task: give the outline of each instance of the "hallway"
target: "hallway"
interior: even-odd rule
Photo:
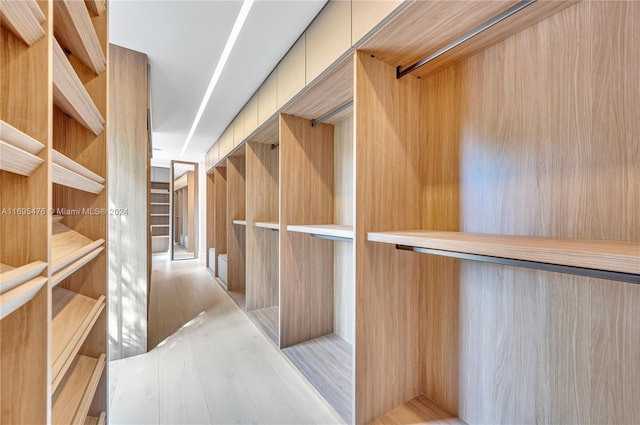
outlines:
[[[228,424],[232,423],[295,424],[311,423],[334,424],[343,422],[288,361],[241,311],[197,260],[173,262],[166,261],[166,256],[154,256],[150,308],[149,335],[150,351],[142,355],[111,362],[109,366],[110,380],[110,424]]]

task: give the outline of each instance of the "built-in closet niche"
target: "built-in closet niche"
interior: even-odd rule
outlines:
[[[245,310],[246,296],[246,196],[246,144],[232,154],[227,159],[227,220],[227,268],[228,277],[227,284],[227,290],[236,303]]]
[[[246,306],[248,315],[270,338],[275,344],[279,345],[279,174],[279,147],[276,133],[270,143],[249,141],[246,144],[246,238],[247,249],[246,264]]]
[[[353,410],[353,372],[352,355],[354,340],[355,300],[355,286],[353,244],[353,118],[351,112],[346,117],[332,123],[315,123],[312,127],[312,120],[285,114],[280,115],[281,234],[280,239],[280,308],[281,326],[280,345],[284,352],[322,394],[346,421],[351,421]]]

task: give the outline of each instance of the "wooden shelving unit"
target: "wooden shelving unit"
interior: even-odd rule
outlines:
[[[97,417],[92,416],[88,416],[85,422],[84,421],[84,425],[105,425],[106,423],[106,412],[101,412],[101,414]]]
[[[95,299],[61,288],[57,287],[52,290],[52,360],[52,390],[55,392],[96,322],[105,305],[105,296]]]
[[[97,358],[81,355],[77,356],[59,387],[52,397],[52,424],[82,424],[86,421],[91,406],[91,402],[98,388],[105,367],[106,357],[104,353]]]
[[[98,418],[107,408],[106,374],[104,368],[107,339],[106,297],[107,291],[107,263],[103,244],[107,237],[107,195],[105,190],[107,169],[107,144],[104,131],[107,89],[104,55],[107,50],[107,3],[101,13],[89,18],[84,2],[40,1],[3,1],[1,39],[2,63],[0,101],[0,200],[3,214],[0,218],[0,322],[2,338],[0,342],[0,422],[5,423],[84,423],[88,415]],[[83,39],[93,38],[102,57],[102,70],[96,75],[79,62],[80,51],[63,43],[72,53],[67,57],[53,35],[53,28],[60,34],[75,33]],[[65,20],[64,13],[49,14],[64,8],[85,12],[87,18],[82,25]],[[64,225],[50,213],[64,211]]]
[[[246,314],[286,353],[296,352],[293,361],[349,424],[453,423],[637,423],[640,417],[632,391],[640,377],[633,360],[640,356],[640,335],[635,317],[640,314],[640,285],[635,285],[640,274],[640,230],[638,216],[640,161],[637,137],[640,115],[634,93],[639,90],[636,22],[640,21],[640,5],[633,2],[409,2],[403,4],[367,35],[358,27],[368,5],[353,3],[347,18],[332,14],[332,1],[306,32],[304,63],[289,55],[257,92],[258,112],[251,129],[238,124],[253,113],[249,103],[207,155],[211,165],[213,219],[228,228],[246,231]],[[353,357],[345,369],[353,394],[331,386],[340,348],[317,342],[340,337]],[[343,22],[349,22],[356,51],[330,54],[315,45],[321,32],[336,42]],[[230,183],[238,152],[246,153],[246,194]],[[221,239],[215,226],[211,240],[218,255],[232,250],[233,240]],[[229,213],[233,197],[245,197],[247,211]],[[315,344],[327,348],[321,357],[303,348]],[[607,397],[594,397],[582,389],[595,387]],[[277,304],[255,302],[277,293]],[[246,217],[246,227],[225,220]],[[317,64],[330,62],[320,52],[334,59],[322,72]],[[234,268],[234,255],[229,253],[228,268]],[[273,273],[274,252],[280,275]],[[306,73],[302,89],[298,76]]]
[[[247,224],[246,220],[245,220],[235,219],[237,220],[232,220],[232,224],[242,226],[246,226]]]
[[[166,181],[162,180],[157,180],[151,181],[149,192],[150,206],[150,213],[149,218],[151,238],[152,253],[165,253],[169,251],[170,241],[170,223],[171,219],[170,210],[170,194],[169,169],[162,169],[166,175]]]
[[[2,26],[6,28],[23,41],[29,46],[31,46],[47,34],[42,25],[47,19],[35,0],[26,0],[24,1],[16,1],[6,2],[3,6],[1,22]]]

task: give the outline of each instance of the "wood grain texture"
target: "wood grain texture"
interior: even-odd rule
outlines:
[[[148,60],[145,54],[114,45],[109,45],[109,82],[108,165],[110,180],[108,191],[110,208],[127,209],[128,215],[115,214],[109,215],[109,296],[112,301],[109,315],[114,318],[117,325],[110,328],[109,360],[114,360],[147,352],[147,320],[148,278],[147,273],[148,257],[147,240],[149,219],[147,205],[150,199],[147,176],[148,172],[149,150],[147,134],[148,80]],[[161,199],[168,200],[168,195],[156,195]],[[162,217],[162,223],[169,223],[168,217]],[[160,184],[163,190],[168,184]]]
[[[289,105],[283,109],[284,113],[310,119],[316,119],[321,117],[353,99],[353,60],[352,55],[346,55],[344,59],[333,65],[326,70],[323,76],[316,81],[308,81],[305,90]],[[327,123],[335,123],[345,118],[343,114],[332,117]]]
[[[283,349],[283,352],[320,393],[342,418],[347,423],[351,423],[353,411],[353,357],[352,346],[334,334],[330,334],[306,341]]]
[[[423,368],[427,358],[431,365],[428,378],[435,382],[437,404],[455,404],[457,387],[453,384],[457,372],[448,363],[457,357],[457,340],[454,333],[447,334],[445,324],[455,327],[457,311],[456,288],[457,262],[449,260],[398,252],[394,248],[366,242],[366,232],[374,228],[397,229],[417,225],[457,230],[458,210],[456,192],[457,166],[435,157],[432,153],[437,152],[446,158],[457,158],[456,147],[427,142],[429,135],[435,140],[448,134],[437,128],[427,130],[425,123],[439,119],[434,109],[429,117],[422,102],[423,84],[411,76],[396,81],[395,69],[361,52],[356,61],[355,113],[356,201],[355,243],[356,257],[356,404],[355,423],[367,423],[425,391]],[[430,353],[422,346],[428,338]],[[437,311],[426,309],[429,300]],[[425,319],[425,313],[434,314],[433,320]],[[439,114],[448,114],[451,110],[442,110]],[[447,99],[447,93],[437,93]],[[441,319],[437,312],[445,312]]]
[[[246,278],[247,310],[261,309],[266,307],[277,306],[279,301],[279,273],[278,233],[256,227],[255,222],[279,222],[279,149],[273,149],[268,145],[248,141],[246,153],[246,247],[247,251],[246,262]]]
[[[247,309],[247,314],[249,317],[258,328],[269,337],[278,348],[279,344],[279,308],[277,305],[260,309],[252,310]]]
[[[227,285],[228,290],[244,294],[246,282],[246,226],[239,226],[231,224],[234,219],[244,219],[246,214],[245,212],[246,200],[246,171],[245,173],[246,160],[245,156],[232,156],[227,159],[227,215],[229,222],[227,229],[228,278]]]
[[[312,128],[309,120],[280,114],[280,233],[280,346],[285,347],[333,332],[333,242],[309,237],[308,235],[285,231],[288,225],[303,224],[333,223],[334,215],[333,195],[334,187],[333,157],[334,153],[333,126],[324,123]]]
[[[306,44],[307,48],[306,61],[306,84],[308,85],[315,79],[352,46],[351,39],[351,2],[347,0],[330,0],[306,30]]]
[[[100,15],[106,11],[107,6],[107,1],[105,0],[85,0],[85,3],[87,7],[92,13],[96,15]]]
[[[258,126],[258,97],[256,92],[249,101],[245,104],[244,109],[244,130],[245,138],[251,134]]]
[[[0,320],[9,315],[31,301],[42,287],[46,285],[47,279],[44,277],[36,277],[27,281],[4,293],[0,294]]]
[[[3,3],[0,18],[1,25],[6,28],[22,40],[29,46],[31,46],[46,35],[46,31],[41,24],[44,21],[42,12],[37,4],[35,0],[27,0],[23,1],[8,1]]]
[[[216,250],[216,256],[227,253],[227,197],[227,167],[216,167],[214,170],[214,246]],[[218,265],[216,261],[215,270],[215,276],[219,276]]]
[[[254,133],[249,136],[248,140],[254,142],[263,143],[271,145],[277,145],[279,140],[279,120],[278,116],[274,116],[269,120],[261,124]]]
[[[71,0],[58,0],[54,2],[54,30],[56,39],[85,65],[97,74],[103,73],[106,68],[105,49],[97,30],[84,2]],[[99,18],[106,15],[96,17]]]

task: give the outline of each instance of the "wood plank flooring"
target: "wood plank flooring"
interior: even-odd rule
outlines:
[[[348,423],[352,423],[354,392],[353,369],[353,357],[351,345],[336,335],[331,334],[317,338],[283,349],[284,353],[298,368],[324,397],[340,416]]]
[[[255,325],[260,329],[273,341],[276,346],[279,346],[279,328],[278,324],[279,320],[279,306],[273,306],[265,308],[246,312]]]
[[[267,338],[253,324],[217,283],[207,270],[196,261],[165,262],[160,256],[154,256],[154,270],[152,282],[149,330],[159,342],[149,353],[116,361],[110,363],[110,424],[217,424],[246,423],[273,424],[329,424],[344,423],[341,419]],[[176,331],[163,337],[169,330],[177,327]]]

